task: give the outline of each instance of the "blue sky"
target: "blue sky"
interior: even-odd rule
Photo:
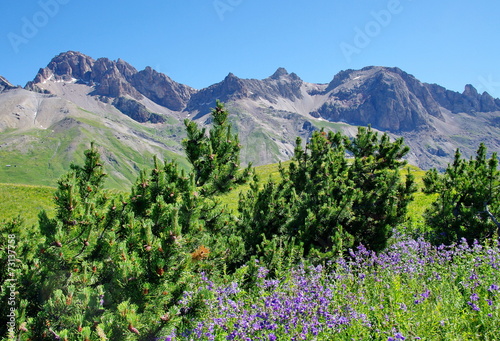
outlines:
[[[0,74],[15,84],[23,85],[34,77],[40,67],[45,67],[55,55],[68,50],[80,51],[94,58],[105,57],[115,60],[121,58],[140,70],[148,65],[166,74],[176,81],[199,89],[220,81],[230,72],[242,78],[266,78],[280,66],[296,73],[307,82],[328,83],[338,71],[349,69],[357,69],[370,65],[397,66],[425,82],[440,84],[452,90],[461,92],[467,83],[473,84],[480,92],[487,91],[495,97],[500,97],[500,1],[496,0],[438,0],[275,0],[148,0],[136,1],[120,0],[21,0],[0,2]]]

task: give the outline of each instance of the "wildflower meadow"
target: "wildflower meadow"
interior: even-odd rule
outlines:
[[[378,254],[360,246],[348,255],[325,264],[315,266],[302,264],[276,278],[269,278],[267,269],[255,263],[254,276],[255,286],[245,282],[251,270],[249,265],[242,273],[239,280],[226,283],[203,276],[196,292],[187,292],[182,300],[183,307],[188,310],[194,299],[202,297],[205,305],[203,317],[188,321],[183,329],[175,330],[163,340],[447,340],[498,340],[500,320],[500,245],[496,243],[483,246],[476,242],[470,245],[466,240],[450,246],[433,246],[422,239],[413,240],[399,234],[395,242],[385,251]]]

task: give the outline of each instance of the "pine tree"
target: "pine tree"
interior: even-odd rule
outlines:
[[[244,170],[240,171],[240,164],[239,155],[241,148],[237,134],[232,134],[232,128],[228,118],[229,113],[221,102],[217,100],[216,106],[211,112],[213,124],[207,136],[205,128],[199,128],[196,123],[187,119],[184,121],[187,133],[187,137],[182,143],[185,149],[186,155],[193,168],[194,177],[196,186],[201,187],[202,194],[207,195],[214,195],[218,193],[225,193],[231,190],[236,185],[244,183],[249,179],[251,171],[251,164]]]
[[[499,232],[500,226],[497,219],[500,215],[500,172],[498,168],[498,160],[496,152],[488,159],[485,145],[481,144],[476,153],[476,157],[468,160],[463,159],[460,150],[456,150],[454,161],[447,168],[443,174],[439,174],[436,169],[429,170],[423,180],[425,185],[424,192],[429,193],[440,193],[431,208],[426,211],[425,216],[427,223],[435,232],[434,243],[449,243],[458,242],[462,237],[470,241],[474,239],[483,240],[490,237]]]
[[[130,340],[147,340],[159,335],[173,323],[178,323],[176,306],[184,290],[188,290],[193,275],[191,271],[204,264],[193,259],[192,253],[202,246],[198,243],[203,237],[202,223],[198,218],[196,189],[191,178],[178,171],[176,164],[166,162],[162,165],[155,158],[155,167],[149,174],[142,172],[129,198],[109,194],[103,187],[105,175],[97,148],[93,145],[86,153],[84,166],[72,165],[70,172],[59,181],[59,188],[55,195],[57,214],[51,220],[43,213],[40,218],[40,229],[46,239],[40,250],[40,272],[41,284],[32,287],[38,289],[38,299],[33,303],[38,309],[28,329],[40,339],[96,339],[99,334],[111,339]],[[201,260],[206,259],[210,252],[208,248],[202,248]]]
[[[54,199],[57,209],[53,219],[42,212],[39,220],[40,244],[26,248],[26,254],[37,255],[19,270],[19,278],[23,280],[23,286],[19,290],[32,299],[21,301],[19,321],[23,322],[23,337],[41,340],[86,340],[103,339],[126,340],[149,340],[167,334],[176,324],[188,322],[202,307],[201,298],[184,313],[176,307],[184,292],[191,290],[200,271],[220,273],[232,265],[241,264],[244,248],[242,238],[234,231],[235,219],[214,195],[226,192],[249,177],[250,167],[243,171],[239,171],[239,144],[237,135],[233,134],[223,105],[219,102],[213,112],[214,125],[208,136],[193,123],[185,122],[190,139],[186,144],[186,152],[193,161],[193,173],[187,173],[179,169],[175,162],[161,162],[155,157],[153,170],[141,172],[129,196],[122,194],[113,194],[104,188],[105,174],[98,150],[94,144],[86,151],[84,165],[72,164],[68,173],[59,180]]]
[[[392,142],[387,134],[380,136],[370,128],[359,127],[357,136],[353,139],[344,138],[345,148],[354,158],[353,164],[349,168],[349,179],[354,182],[354,187],[360,191],[361,195],[355,199],[352,207],[355,217],[346,228],[356,239],[356,243],[361,243],[374,250],[382,250],[395,227],[406,219],[407,205],[413,200],[413,194],[416,190],[413,176],[408,170],[403,183],[401,176],[401,169],[407,164],[403,158],[409,151],[409,147],[405,146],[403,138],[399,138]]]
[[[53,197],[57,207],[56,217],[50,219],[43,211],[40,215],[39,230],[45,239],[40,248],[40,272],[42,283],[36,284],[31,289],[38,289],[38,300],[31,303],[40,309],[29,329],[40,339],[48,339],[59,338],[64,340],[73,339],[90,333],[91,319],[100,315],[102,308],[99,304],[99,297],[103,291],[97,269],[103,269],[102,245],[107,236],[114,227],[113,222],[109,217],[114,205],[108,192],[102,189],[106,178],[98,150],[92,142],[90,150],[85,151],[85,163],[81,166],[72,164],[69,172],[58,181],[58,189]]]
[[[391,143],[387,134],[381,137],[370,129],[359,128],[357,136],[352,140],[339,133],[314,132],[310,140],[303,150],[301,139],[297,139],[297,145],[293,159],[288,170],[281,168],[281,180],[277,182],[270,181],[261,189],[255,184],[247,195],[243,195],[240,200],[240,227],[246,240],[247,250],[255,251],[260,243],[276,236],[285,236],[287,240],[293,240],[304,249],[305,255],[318,252],[337,253],[355,244],[361,243],[374,250],[380,250],[384,248],[393,228],[405,219],[407,206],[415,190],[413,178],[408,172],[403,183],[399,170],[406,165],[401,159],[408,151],[401,139]],[[348,154],[352,155],[352,160],[346,159]]]

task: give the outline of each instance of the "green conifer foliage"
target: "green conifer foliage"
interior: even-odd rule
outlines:
[[[275,236],[287,236],[302,245],[306,254],[321,252],[337,253],[354,244],[361,243],[374,250],[384,249],[393,227],[404,220],[407,206],[412,199],[415,188],[412,176],[408,174],[404,182],[401,178],[400,170],[406,163],[400,159],[409,151],[401,139],[391,143],[387,135],[380,136],[369,128],[359,128],[357,136],[352,140],[339,133],[314,132],[312,137],[303,150],[302,141],[298,139],[293,160],[288,170],[281,169],[282,180],[276,183],[270,181],[260,190],[255,184],[249,193],[240,199],[240,219],[248,250],[255,250],[262,241],[271,239]]]
[[[405,146],[402,137],[392,142],[387,134],[379,135],[370,128],[359,127],[357,136],[353,139],[344,138],[345,148],[354,158],[353,164],[349,166],[348,178],[354,182],[354,187],[360,191],[361,195],[354,199],[352,208],[355,218],[346,226],[346,230],[355,237],[357,243],[361,243],[375,250],[382,250],[391,234],[393,228],[405,219],[408,205],[413,198],[413,194],[416,190],[413,175],[408,171],[403,182],[401,175],[401,169],[406,165],[406,161],[401,159],[409,152],[409,147]]]
[[[25,325],[29,334],[40,339],[95,340],[104,338],[120,340],[148,340],[156,336],[167,335],[169,330],[183,319],[176,306],[185,290],[189,290],[195,272],[204,268],[210,269],[208,257],[221,258],[221,247],[217,247],[218,239],[210,245],[205,226],[223,224],[219,219],[230,220],[219,212],[216,219],[213,212],[203,213],[206,205],[197,193],[193,178],[178,171],[176,164],[155,160],[154,168],[150,173],[142,172],[128,199],[120,195],[112,195],[102,188],[105,177],[97,150],[93,144],[86,154],[84,166],[72,165],[70,172],[59,181],[59,188],[55,195],[57,214],[52,220],[42,213],[40,217],[40,230],[45,239],[40,248],[39,268],[31,284],[26,285],[36,293],[27,310],[31,311],[31,321]]]
[[[500,214],[500,172],[498,168],[498,160],[496,152],[488,159],[486,146],[482,143],[477,150],[476,157],[468,160],[462,158],[460,151],[456,151],[453,163],[449,165],[443,174],[439,174],[436,169],[429,170],[424,178],[425,192],[430,193],[439,193],[438,197],[431,207],[425,214],[427,224],[435,231],[434,242],[439,243],[452,243],[464,238],[470,241],[474,239],[483,240],[494,235],[500,228],[498,221]]]
[[[207,137],[206,128],[199,128],[196,123],[187,119],[184,121],[187,133],[187,137],[183,142],[187,158],[192,165],[196,186],[201,187],[202,194],[211,195],[219,193],[225,193],[233,189],[233,186],[244,183],[249,179],[251,171],[251,165],[242,171],[239,170],[240,165],[239,154],[241,147],[237,134],[232,134],[227,111],[221,101],[216,101],[216,108],[212,109],[212,117],[213,125]]]
[[[189,291],[201,271],[221,273],[243,261],[244,247],[241,236],[235,233],[235,218],[213,195],[229,191],[234,186],[247,180],[250,174],[250,167],[240,173],[238,136],[233,134],[223,105],[218,102],[213,114],[214,125],[208,136],[192,122],[186,122],[189,140],[185,142],[186,152],[193,164],[193,173],[180,172],[176,163],[155,161],[152,171],[142,171],[129,195],[114,194],[102,188],[106,177],[97,147],[93,144],[85,153],[84,165],[72,165],[68,173],[59,180],[54,199],[57,208],[56,215],[52,218],[42,211],[39,218],[39,230],[33,238],[33,243],[25,243],[19,247],[24,256],[16,270],[16,277],[22,284],[18,289],[22,298],[19,302],[17,319],[23,326],[18,332],[22,339],[51,340],[149,340],[166,335],[179,323],[186,323],[203,305],[195,304],[185,311],[180,311],[177,305],[185,291]],[[9,234],[23,237],[21,223],[12,223],[0,237],[0,254],[4,254]],[[7,284],[5,270],[0,272],[0,282],[4,288]]]

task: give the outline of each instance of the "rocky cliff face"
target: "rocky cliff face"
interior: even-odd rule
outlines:
[[[146,122],[155,123],[163,123],[166,121],[164,117],[155,113],[150,112],[144,105],[134,100],[123,97],[118,97],[113,101],[112,105],[120,111],[134,120],[141,123],[148,123]]]
[[[286,102],[293,102],[297,103],[304,99],[304,95],[307,91],[306,84],[294,73],[289,74],[284,68],[278,68],[274,74],[267,78],[261,80],[255,79],[241,79],[231,73],[221,82],[199,91],[192,96],[186,108],[186,111],[195,111],[199,113],[197,117],[205,115],[214,104],[216,99],[226,102],[250,101],[262,105],[268,105],[279,110],[289,110],[289,108],[279,106]],[[304,115],[308,112],[303,112],[299,109]]]
[[[196,91],[192,88],[179,83],[175,82],[167,76],[156,71],[149,67],[146,67],[145,69],[131,76],[131,84],[142,94],[156,103],[175,111],[182,111],[186,106],[190,98]]]
[[[500,111],[500,99],[495,99],[486,92],[479,94],[475,88],[471,84],[466,85],[463,93],[460,93],[448,90],[441,86],[434,84],[425,84],[439,105],[454,113],[466,113],[470,114],[476,112],[489,112]]]

